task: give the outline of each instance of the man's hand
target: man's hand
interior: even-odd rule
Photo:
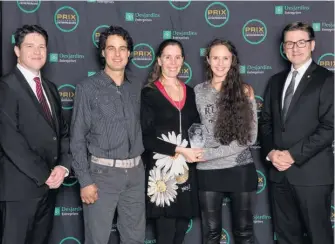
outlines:
[[[45,183],[49,186],[50,189],[55,189],[59,188],[62,183],[63,183],[65,176],[67,172],[66,169],[60,166],[56,166],[52,171],[49,177]]]
[[[80,192],[81,198],[83,203],[89,204],[93,204],[98,198],[98,189],[96,185],[94,183],[83,188],[81,188]]]
[[[290,158],[290,153],[289,155],[288,151],[272,150],[268,155],[268,156],[274,167],[276,167],[278,171],[284,171],[291,167],[292,161]],[[287,154],[288,152],[289,156]]]
[[[292,165],[294,163],[294,159],[293,158],[288,150],[285,150],[281,152],[284,154],[281,154],[281,158],[285,161],[286,161],[290,164]]]

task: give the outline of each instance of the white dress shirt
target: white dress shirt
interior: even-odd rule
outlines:
[[[42,82],[40,71],[38,75],[36,75],[29,70],[24,67],[18,63],[17,62],[17,67],[23,75],[34,93],[37,99],[38,100],[36,88],[36,83],[34,80],[35,77],[39,77],[41,82],[43,94],[44,95],[48,105],[49,109],[52,115],[52,110],[47,96],[46,95],[45,91],[42,84],[43,80]],[[66,167],[59,165],[59,166],[63,167],[66,171],[65,177],[67,177],[69,175],[69,171]]]
[[[295,82],[294,91],[295,92],[303,76],[312,62],[312,58],[310,58],[307,62],[300,67],[301,68],[295,69],[294,70],[293,65],[291,65],[291,70],[285,81],[284,87],[282,95],[281,107],[283,108],[284,104],[284,100],[286,91],[291,81],[292,77],[293,71],[298,71],[298,73],[295,78]],[[267,155],[266,160],[269,161],[270,161],[269,157]]]
[[[282,95],[282,108],[284,104],[284,102],[285,94],[288,87],[291,81],[292,77],[293,71],[298,71],[298,73],[295,78],[295,82],[294,91],[295,92],[303,76],[308,68],[312,62],[312,61],[311,57],[308,61],[299,68],[295,70],[293,67],[293,65],[291,66],[291,70],[285,82],[285,83]]]
[[[17,67],[21,72],[34,93],[37,99],[38,100],[36,88],[36,83],[34,80],[35,77],[39,77],[41,82],[42,88],[43,94],[46,99],[49,109],[52,115],[52,110],[47,96],[46,95],[45,91],[42,84],[43,84],[42,81],[43,82],[41,78],[40,71],[38,75],[33,74],[32,72],[24,67],[18,63],[17,62]]]

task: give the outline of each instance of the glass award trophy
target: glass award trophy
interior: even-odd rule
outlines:
[[[203,148],[205,144],[205,130],[204,125],[198,123],[194,123],[188,130],[189,139],[191,148]]]

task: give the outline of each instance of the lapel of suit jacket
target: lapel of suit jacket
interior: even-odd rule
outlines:
[[[59,124],[57,116],[58,113],[57,112],[56,106],[57,102],[55,96],[57,94],[54,94],[49,86],[47,81],[42,76],[43,83],[42,81],[43,88],[45,92],[49,102],[52,113],[53,125],[56,130],[56,131],[58,135],[59,129],[58,131],[59,125]]]
[[[286,119],[289,117],[292,112],[292,110],[297,103],[301,95],[309,83],[309,82],[312,78],[312,74],[315,69],[317,66],[313,61],[306,71],[300,81],[292,98],[289,108],[287,112]]]
[[[15,75],[19,83],[22,88],[26,93],[29,98],[33,101],[33,105],[34,104],[36,109],[43,117],[50,126],[53,130],[54,128],[53,123],[49,121],[46,117],[44,111],[43,113],[42,107],[39,102],[36,96],[29,85],[25,78],[21,72],[17,67],[15,67],[14,72]],[[49,99],[49,103],[51,104],[51,102]]]

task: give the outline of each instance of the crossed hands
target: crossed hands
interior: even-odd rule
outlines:
[[[66,169],[61,166],[56,166],[52,171],[49,177],[45,183],[46,184],[48,185],[50,189],[55,189],[59,188],[62,183],[63,183],[65,176],[67,172]]]
[[[284,151],[276,150],[272,150],[268,155],[268,157],[272,163],[275,168],[277,168],[278,171],[284,171],[291,167],[294,162],[294,160],[291,155],[289,151],[285,150]]]

